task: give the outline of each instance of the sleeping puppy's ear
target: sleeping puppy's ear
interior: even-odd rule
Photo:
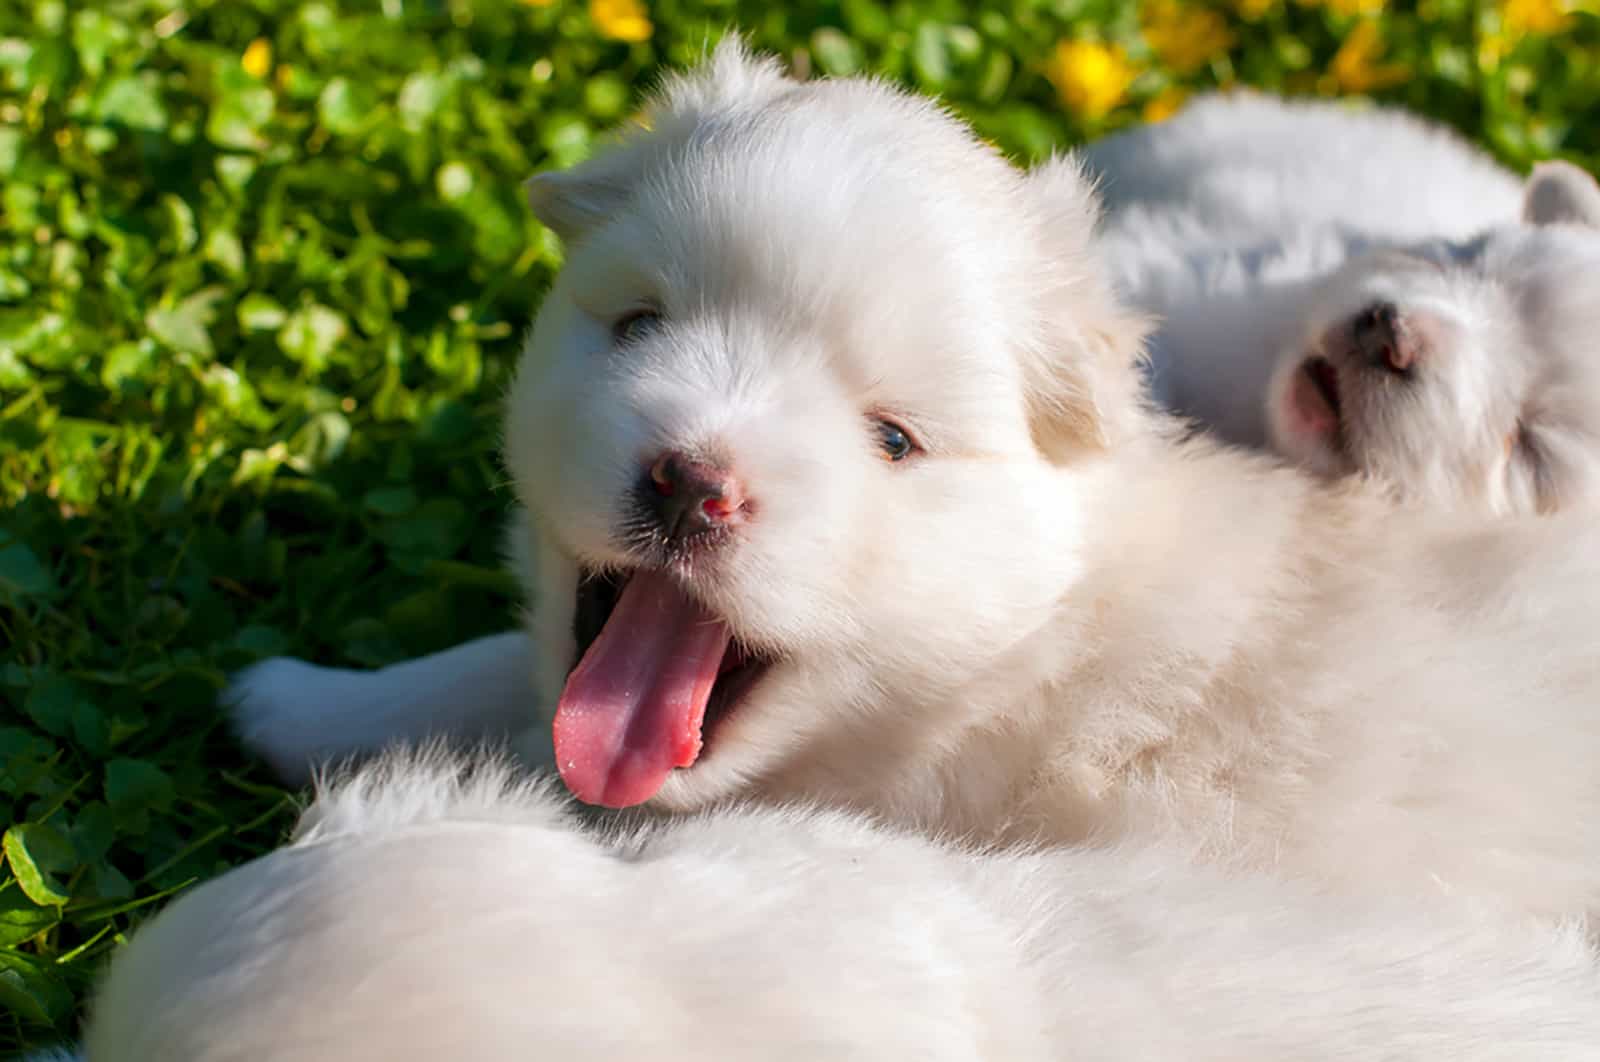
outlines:
[[[754,55],[740,36],[732,33],[722,38],[705,59],[690,70],[668,76],[624,132],[591,159],[567,171],[540,173],[523,185],[531,208],[538,220],[570,244],[624,207],[639,177],[659,153],[685,142],[696,127],[719,114],[763,105],[797,86],[773,57]]]
[[[1134,432],[1143,421],[1146,406],[1138,366],[1151,323],[1122,303],[1112,288],[1095,244],[1101,209],[1093,184],[1076,158],[1064,155],[1037,166],[1025,176],[1041,247],[1045,248],[1044,334],[1026,363],[1029,411],[1035,443],[1049,460],[1062,464],[1087,451],[1108,449]]]
[[[1583,169],[1564,161],[1548,161],[1535,166],[1526,184],[1523,212],[1523,220],[1529,225],[1575,224],[1600,229],[1600,183]]]

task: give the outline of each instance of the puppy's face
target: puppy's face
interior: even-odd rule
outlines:
[[[1281,360],[1268,389],[1268,417],[1273,444],[1282,452],[1325,474],[1365,473],[1387,483],[1405,497],[1481,506],[1496,512],[1548,512],[1594,493],[1600,456],[1600,241],[1600,189],[1582,172],[1563,166],[1541,168],[1530,181],[1524,224],[1497,229],[1463,245],[1434,244],[1372,253],[1354,260],[1332,280],[1308,321],[1302,343]]]
[[[969,681],[1042,621],[1073,576],[1076,515],[1061,484],[1076,455],[1105,443],[1129,367],[1097,369],[1093,358],[1128,360],[1138,335],[1092,282],[1069,282],[1039,234],[1058,224],[1035,187],[931,107],[862,81],[798,85],[725,45],[706,69],[673,85],[652,116],[653,127],[581,169],[534,185],[534,206],[568,241],[568,264],[541,309],[510,404],[506,457],[538,544],[535,629],[546,667],[567,674],[554,719],[557,762],[574,793],[592,803],[694,805],[732,793],[806,751],[816,735],[848,726],[918,726],[890,715]],[[1086,240],[1091,220],[1085,193],[1071,227]]]

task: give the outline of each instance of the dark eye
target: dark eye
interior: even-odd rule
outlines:
[[[890,461],[897,462],[902,460],[918,449],[906,430],[889,420],[879,419],[875,425],[881,447],[885,455]]]
[[[612,326],[612,338],[615,345],[622,346],[635,342],[652,332],[662,323],[662,317],[658,310],[648,307],[643,307],[627,312],[617,319]]]

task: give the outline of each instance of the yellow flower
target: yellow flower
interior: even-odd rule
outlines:
[[[1378,62],[1383,49],[1377,22],[1365,19],[1352,29],[1330,63],[1329,72],[1333,88],[1343,92],[1361,94],[1404,82],[1410,74],[1404,66],[1397,64],[1382,64]]]
[[[1191,6],[1179,0],[1150,0],[1141,10],[1141,22],[1143,35],[1157,55],[1180,75],[1192,73],[1231,47],[1234,39],[1223,16],[1208,7]]]
[[[1569,5],[1561,0],[1502,0],[1500,8],[1502,26],[1505,32],[1514,39],[1528,34],[1551,35],[1565,30],[1571,22],[1571,11]]]
[[[1146,102],[1142,110],[1142,117],[1145,122],[1153,124],[1163,121],[1173,116],[1185,103],[1189,94],[1188,90],[1178,86],[1170,86]]]
[[[546,7],[551,6],[556,0],[518,0],[523,5],[533,7]]]
[[[264,78],[272,68],[273,50],[270,41],[264,38],[257,38],[246,49],[241,59],[241,67],[254,78]]]
[[[649,39],[653,32],[653,25],[643,4],[636,0],[589,0],[589,10],[590,16],[601,35],[611,39],[630,42],[639,42]]]
[[[1383,13],[1387,5],[1387,0],[1324,0],[1327,7],[1336,14],[1348,17],[1375,15]]]
[[[1497,68],[1501,60],[1511,49],[1511,42],[1504,32],[1484,34],[1480,40],[1477,52],[1477,60],[1481,70],[1492,71]]]
[[[1092,119],[1104,116],[1122,100],[1137,73],[1121,48],[1088,41],[1062,41],[1056,45],[1045,67],[1045,75],[1053,84],[1064,107],[1082,117]]]
[[[1387,0],[1298,0],[1302,6],[1313,7],[1322,6],[1339,15],[1349,17],[1381,14],[1387,7]]]
[[[1238,14],[1243,18],[1249,21],[1256,21],[1268,14],[1276,6],[1277,0],[1233,0],[1233,5]]]

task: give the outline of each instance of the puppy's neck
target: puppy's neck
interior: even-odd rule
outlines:
[[[1318,638],[1304,617],[1327,615],[1329,602],[1362,597],[1359,552],[1383,539],[1386,522],[1398,517],[1376,492],[1356,484],[1328,485],[1271,460],[1204,441],[1171,442],[1153,437],[1084,462],[1070,479],[1086,518],[1080,580],[1062,597],[1057,622],[1000,664],[990,688],[1027,689],[1015,703],[990,706],[940,772],[944,816],[974,833],[1007,840],[1079,841],[1108,830],[1163,828],[1161,789],[1185,788],[1184,808],[1213,806],[1219,822],[1250,813],[1235,806],[1231,783],[1242,748],[1259,755],[1276,745],[1280,724],[1270,692],[1239,705],[1238,689],[1262,690],[1259,673],[1293,673],[1292,661]]]

